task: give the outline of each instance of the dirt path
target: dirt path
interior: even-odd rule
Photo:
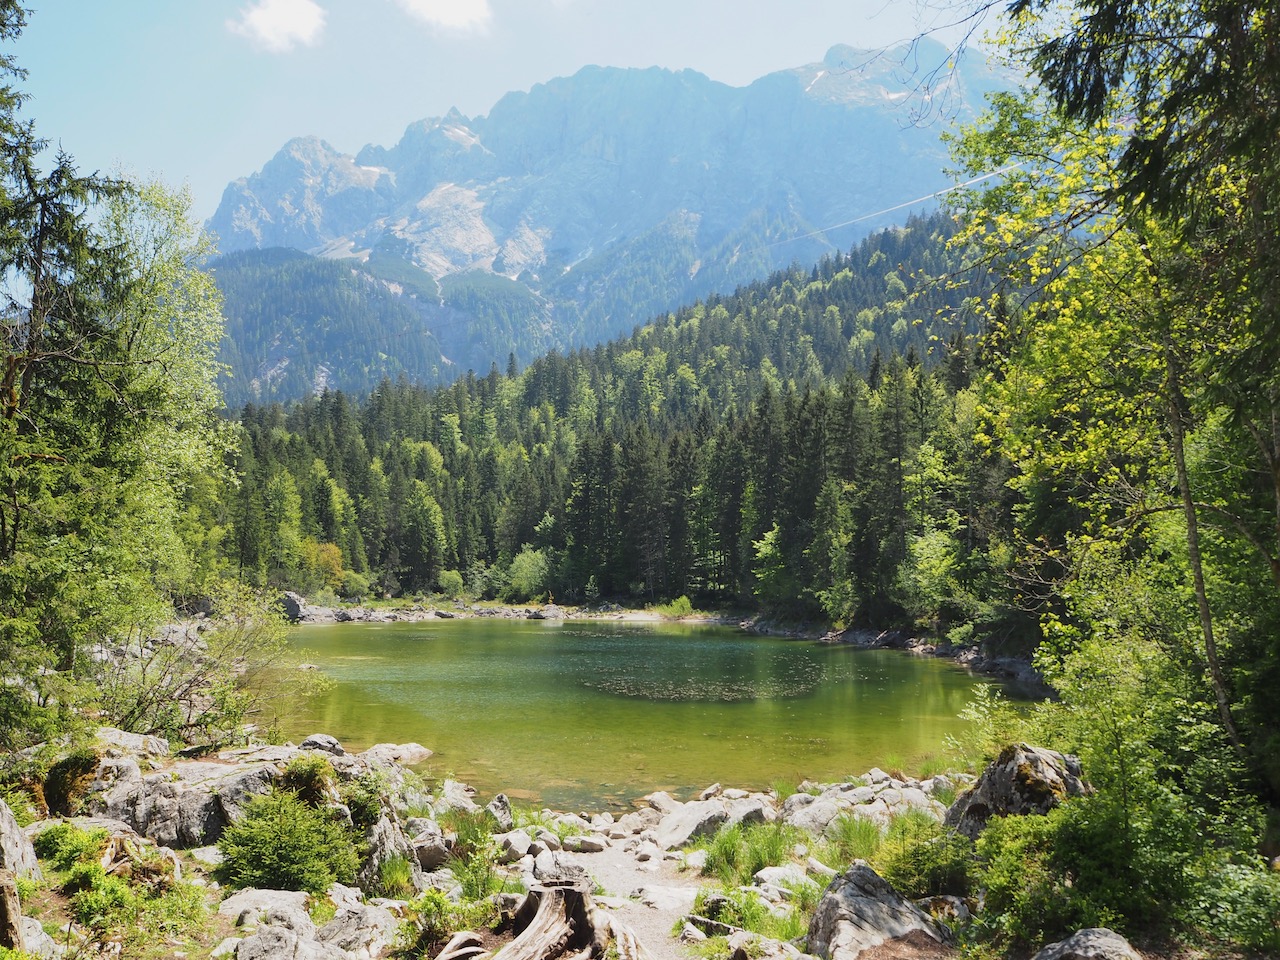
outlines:
[[[638,861],[623,841],[615,841],[601,853],[563,855],[587,870],[604,893],[595,899],[631,929],[652,960],[688,960],[693,955],[673,934],[676,924],[690,912],[697,890],[704,885],[703,878],[694,870],[679,870],[676,862],[656,855],[650,860]],[[642,899],[632,898],[642,890],[646,892]]]

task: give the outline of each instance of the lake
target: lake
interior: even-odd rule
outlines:
[[[452,776],[476,786],[485,798],[502,789],[515,799],[565,809],[621,805],[658,788],[682,795],[713,783],[763,789],[776,781],[833,780],[863,772],[873,766],[910,768],[943,750],[946,735],[963,736],[964,724],[957,716],[982,681],[951,663],[897,652],[755,636],[720,626],[602,621],[540,621],[475,619],[415,623],[307,625],[297,629],[294,642],[334,683],[332,689],[284,713],[281,732],[296,741],[313,732],[331,733],[353,751],[380,742],[418,742],[436,751],[426,768],[433,777]]]

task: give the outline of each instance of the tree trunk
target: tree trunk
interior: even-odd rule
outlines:
[[[0,870],[0,947],[6,947],[12,950],[25,950],[25,943],[22,931],[22,917],[15,876],[10,870]]]
[[[1191,492],[1185,457],[1185,432],[1182,416],[1183,397],[1177,360],[1170,337],[1166,333],[1164,347],[1166,366],[1166,393],[1172,450],[1180,495],[1182,501],[1187,531],[1188,558],[1191,569],[1210,683],[1227,738],[1238,752],[1243,750],[1243,745],[1231,712],[1228,689],[1218,656],[1212,616],[1208,600],[1200,548],[1196,507]]]

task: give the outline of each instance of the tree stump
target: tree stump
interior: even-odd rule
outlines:
[[[0,870],[0,947],[6,947],[13,950],[25,950],[25,943],[22,931],[22,916],[15,875],[9,870]]]
[[[600,960],[612,944],[621,960],[647,960],[647,955],[631,931],[593,903],[590,880],[580,877],[550,878],[531,889],[512,916],[512,928],[517,936],[493,955],[480,952],[478,938],[468,933],[457,933],[442,950],[436,960]]]

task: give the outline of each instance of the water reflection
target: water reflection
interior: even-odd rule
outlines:
[[[941,749],[945,736],[963,734],[957,717],[978,681],[952,665],[888,651],[869,651],[747,636],[733,629],[644,624],[548,623],[475,620],[415,624],[314,626],[297,632],[308,658],[336,681],[332,690],[286,715],[283,731],[295,739],[317,731],[330,732],[355,750],[376,742],[416,740],[436,750],[432,772],[455,774],[489,793],[503,791],[559,806],[628,800],[655,789],[688,790],[714,782],[761,788],[778,779],[829,779],[861,771],[890,757],[904,763]]]

